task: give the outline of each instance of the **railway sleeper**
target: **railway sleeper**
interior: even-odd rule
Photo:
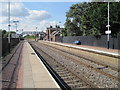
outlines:
[[[57,71],[58,74],[64,74],[69,73],[69,71]]]
[[[70,81],[72,79],[68,77],[62,77],[61,78],[65,80],[63,81]]]
[[[68,73],[68,71],[67,71],[63,69],[64,70],[60,69],[62,70],[56,70],[58,73],[61,72],[67,73],[66,72]]]
[[[86,88],[89,88],[91,86],[84,84],[86,83],[81,83],[83,82],[79,83],[69,83],[68,85],[72,88],[84,88],[82,87]]]
[[[63,74],[58,74],[62,77],[70,77],[72,75],[70,73],[67,73]]]
[[[72,83],[71,82],[73,83],[77,83],[81,81],[78,79],[73,79],[75,80],[71,79],[67,81],[64,82],[68,83]]]
[[[72,76],[69,72],[68,74],[60,75],[62,77],[66,77],[66,76],[70,78],[75,78],[75,76]]]
[[[76,77],[70,74],[66,74],[62,75],[59,75],[64,78],[66,77],[71,78],[72,78]]]
[[[57,70],[62,70],[66,68],[64,67],[59,66],[59,67],[54,68]]]

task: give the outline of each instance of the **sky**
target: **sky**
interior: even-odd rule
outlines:
[[[18,25],[18,29],[20,33],[21,32],[23,28],[24,31],[35,31],[36,27],[38,27],[38,31],[45,31],[47,26],[48,28],[50,25],[54,27],[56,24],[59,25],[61,26],[59,27],[64,27],[64,25],[66,18],[66,12],[69,11],[70,6],[79,2],[79,3],[84,2],[90,2],[93,0],[10,0],[11,1],[10,6],[11,6],[10,11],[11,15],[10,13],[11,19],[10,18],[11,24],[11,30],[14,31],[15,31],[15,24],[13,22],[14,20],[18,20],[19,21]],[[0,0],[0,29],[7,30],[8,32],[8,2],[9,0]],[[59,23],[60,22],[62,23]]]
[[[16,0],[9,0],[11,1],[10,6],[11,6],[10,11],[11,15],[10,13],[11,19],[10,18],[11,24],[11,30],[16,32],[15,23],[13,23],[14,20],[18,20],[19,21],[18,26],[18,32],[21,33],[23,28],[24,31],[35,31],[37,26],[37,31],[44,31],[47,29],[45,28],[51,26],[55,27],[56,24],[60,26],[60,27],[64,27],[64,25],[66,18],[66,12],[68,12],[71,5],[72,6],[74,4],[84,2],[89,2],[93,0],[22,0],[18,0],[15,2]],[[0,0],[0,29],[7,30],[8,32],[8,0]]]
[[[75,4],[79,2],[21,2],[15,3],[17,2],[11,2],[10,5],[11,6],[10,10],[11,20],[10,18],[11,24],[11,30],[14,31],[15,31],[15,24],[13,22],[14,20],[18,20],[19,21],[18,26],[18,32],[21,33],[22,29],[25,31],[35,31],[35,30],[37,26],[38,31],[45,31],[47,26],[48,28],[50,25],[54,27],[56,24],[59,25],[61,26],[59,27],[64,27],[64,25],[66,18],[66,12],[69,11],[70,5],[71,7],[74,3]],[[8,3],[6,2],[1,2],[0,4],[2,4],[0,8],[0,29],[3,29],[8,30]],[[80,0],[83,2],[84,0]],[[88,0],[86,0],[86,1],[90,1]]]

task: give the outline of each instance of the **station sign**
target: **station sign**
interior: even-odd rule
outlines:
[[[105,34],[111,34],[111,30],[107,31],[105,31]]]

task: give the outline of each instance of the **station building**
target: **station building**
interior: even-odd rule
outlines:
[[[44,40],[51,41],[57,41],[58,38],[59,40],[62,33],[63,28],[58,27],[54,28],[52,27],[48,27],[50,28],[46,28],[46,35],[44,39]]]

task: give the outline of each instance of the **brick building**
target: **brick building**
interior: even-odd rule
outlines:
[[[54,28],[50,27],[51,28],[47,28],[46,31],[46,38],[45,36],[44,40],[52,41],[56,41],[57,37],[59,37],[62,33],[63,28],[58,28],[60,27],[56,28],[58,27]]]

